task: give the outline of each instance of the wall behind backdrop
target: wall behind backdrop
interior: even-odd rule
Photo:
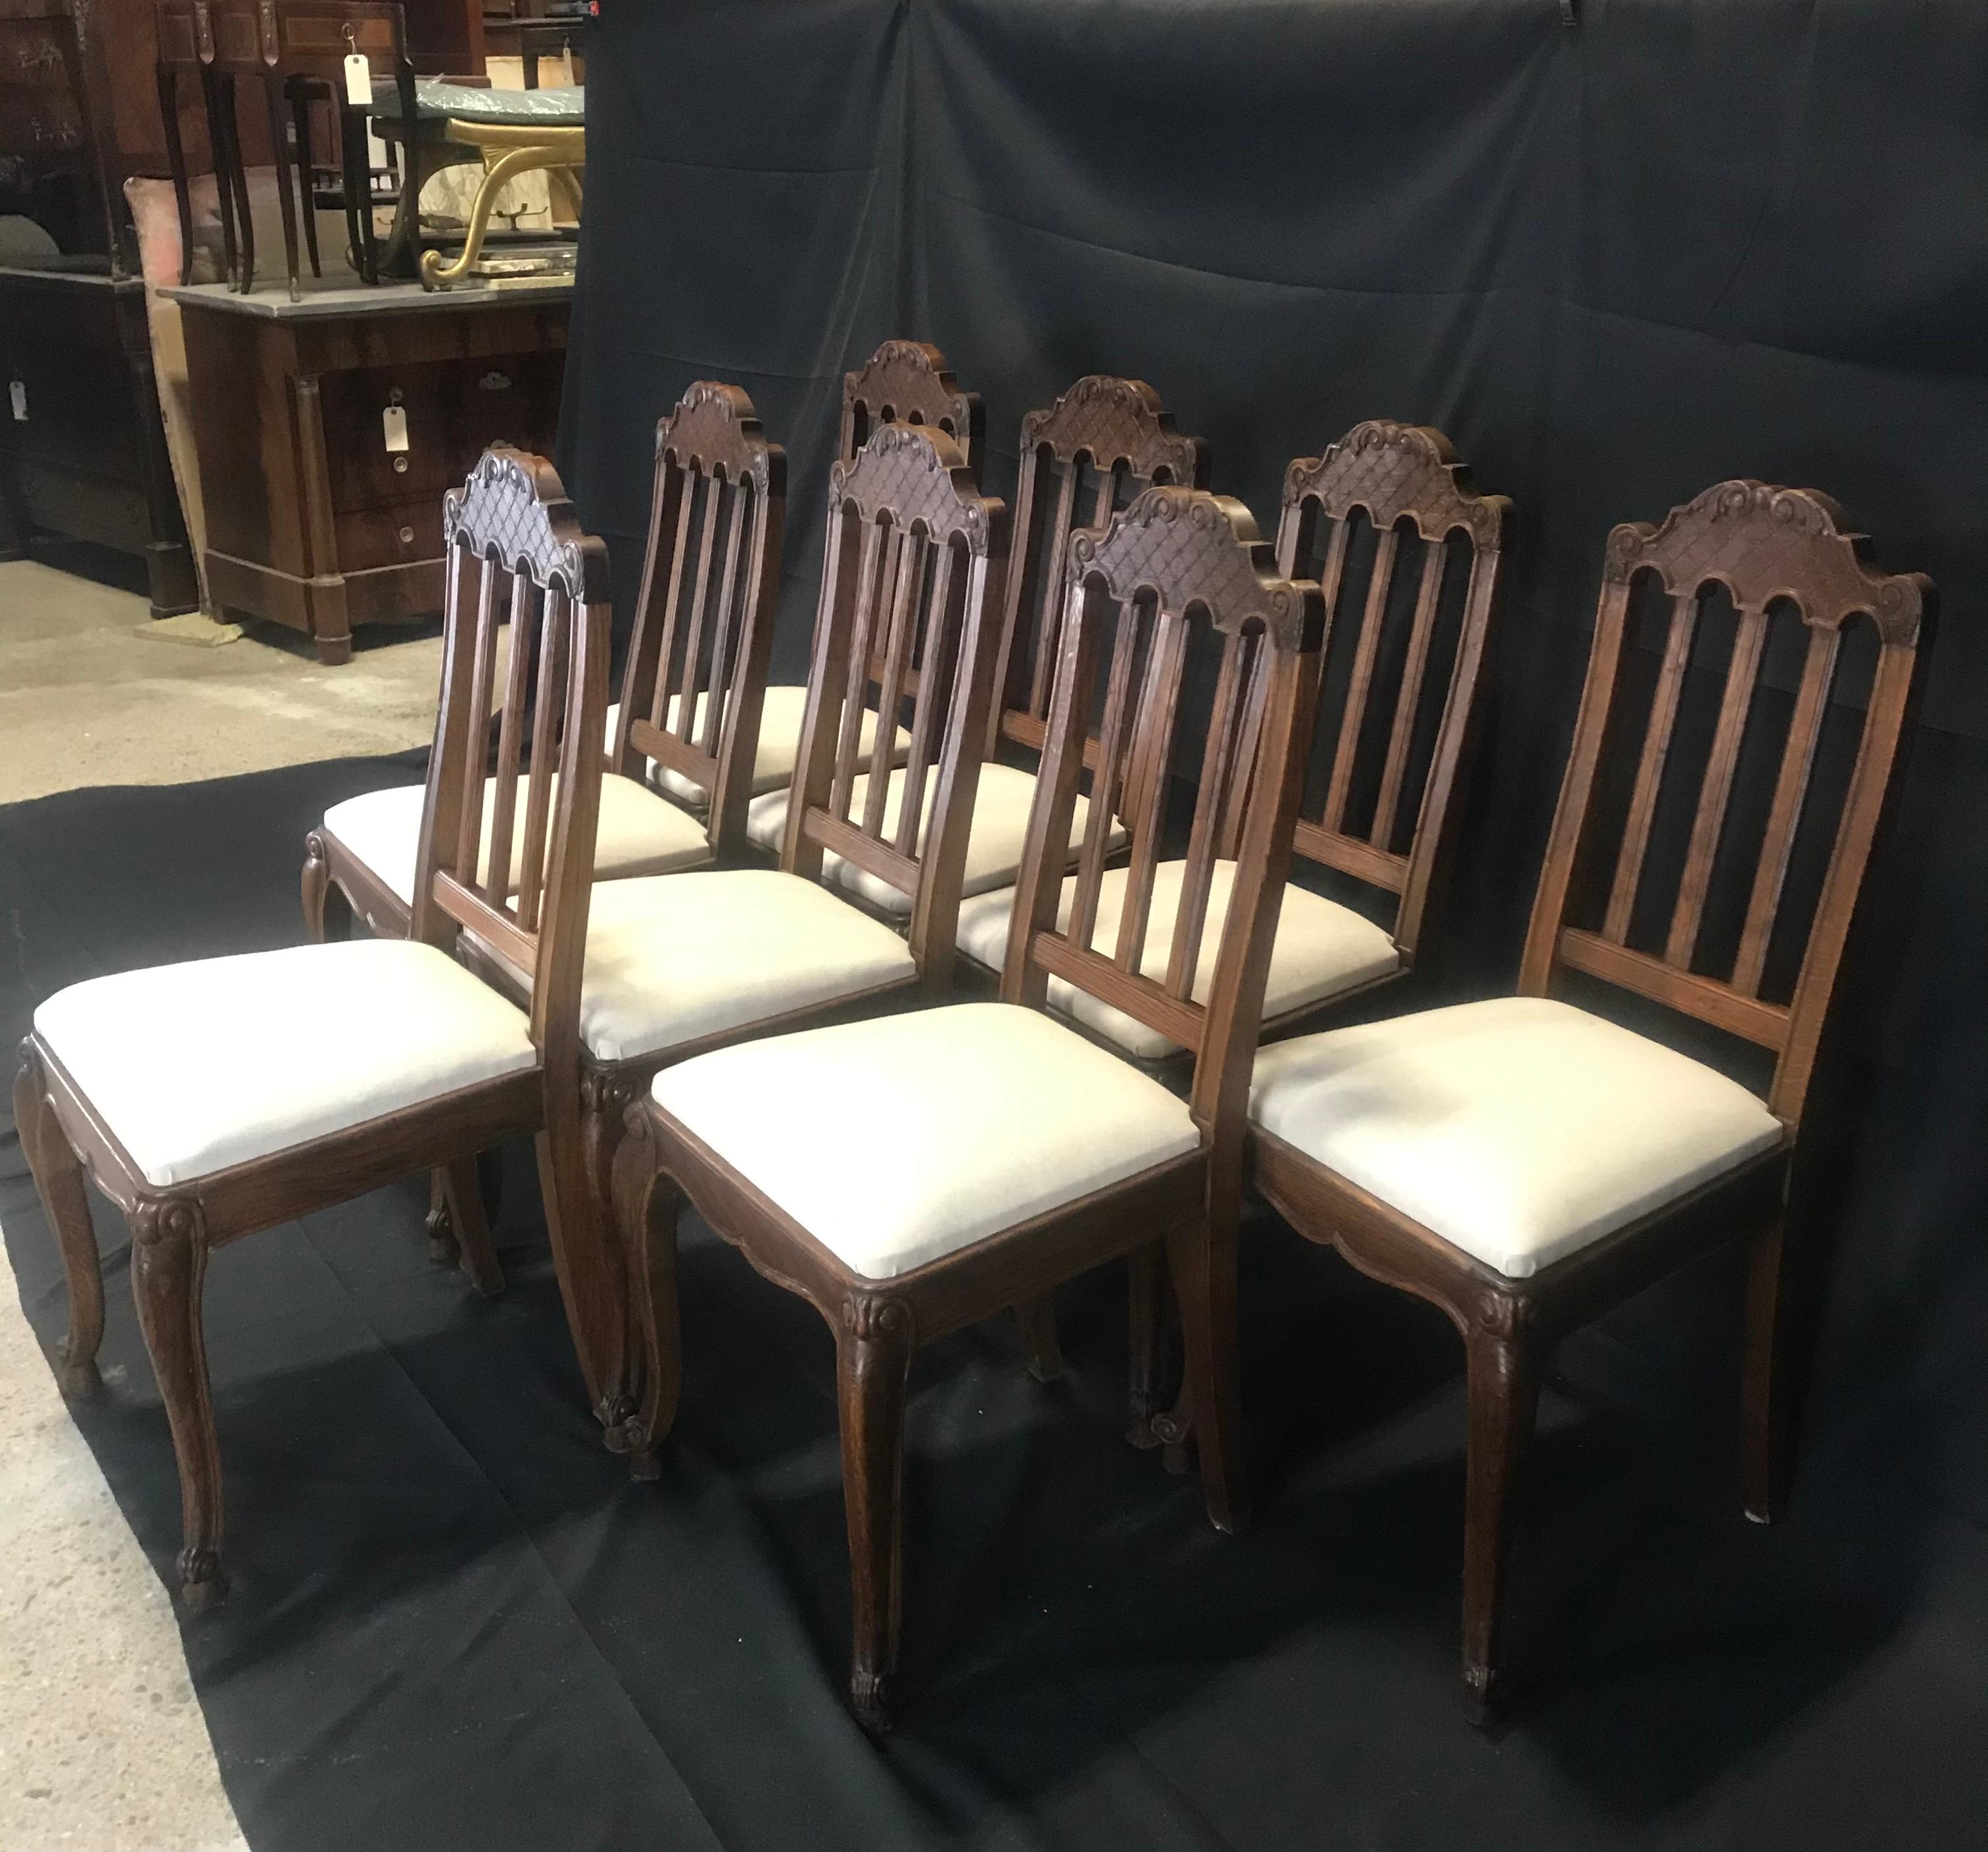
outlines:
[[[1544,0],[604,0],[589,49],[590,184],[561,439],[566,479],[588,526],[609,537],[624,603],[639,566],[658,415],[697,377],[741,383],[792,461],[787,583],[776,668],[802,675],[843,373],[888,335],[933,340],[989,407],[988,486],[1010,493],[1020,417],[1090,370],[1143,376],[1212,451],[1214,482],[1273,524],[1283,466],[1372,415],[1440,425],[1487,488],[1516,500],[1497,657],[1450,931],[1426,999],[1509,983],[1575,708],[1606,534],[1734,475],[1826,489],[1875,539],[1882,565],[1932,574],[1944,607],[1898,824],[1874,875],[1816,1096],[1801,1193],[1812,1230],[1840,1249],[1814,1444],[1882,1446],[1936,1500],[1988,1522],[1988,42],[1978,0],[1584,0],[1575,30]],[[1660,1291],[1615,1322],[1642,1369],[1675,1387],[1703,1374],[1685,1309],[1733,1296]]]

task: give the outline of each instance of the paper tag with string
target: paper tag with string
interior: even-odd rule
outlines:
[[[372,103],[372,86],[368,62],[364,54],[354,52],[347,56],[343,60],[346,100],[350,106],[367,108]]]

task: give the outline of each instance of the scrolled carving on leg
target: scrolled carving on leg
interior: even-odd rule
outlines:
[[[350,938],[353,917],[350,901],[330,877],[329,852],[321,833],[314,830],[306,834],[305,859],[300,876],[303,912],[307,931],[313,941],[343,941]]]
[[[911,1308],[903,1300],[882,1294],[852,1293],[844,1300],[838,1336],[838,1401],[844,1494],[852,1575],[853,1648],[849,1688],[851,1706],[860,1723],[874,1735],[891,1728],[891,1681],[896,1670],[901,1624],[903,1428],[906,1390],[915,1335]]]
[[[46,1079],[32,1039],[23,1041],[13,1097],[16,1127],[29,1167],[63,1260],[69,1299],[69,1327],[67,1337],[50,1360],[64,1397],[72,1399],[95,1393],[102,1385],[96,1358],[101,1343],[104,1320],[102,1272],[81,1162],[49,1102]]]
[[[184,1537],[178,1562],[181,1597],[189,1607],[203,1607],[225,1592],[226,1581],[220,1560],[222,1528],[221,1480],[204,1340],[201,1295],[208,1248],[201,1208],[193,1197],[142,1198],[132,1211],[133,1286],[140,1326],[164,1401],[180,1472]]]
[[[652,1481],[661,1473],[658,1452],[673,1426],[678,1402],[681,1374],[680,1333],[676,1289],[676,1222],[682,1198],[674,1180],[662,1169],[646,1103],[632,1098],[623,1105],[622,1132],[614,1158],[610,1194],[613,1226],[621,1244],[629,1291],[630,1350],[637,1365],[637,1394],[615,1397],[600,1412],[607,1446],[628,1456],[631,1477]]]
[[[458,1262],[460,1250],[448,1200],[446,1172],[438,1167],[431,1172],[430,1203],[424,1223],[428,1258],[436,1266],[452,1266]]]

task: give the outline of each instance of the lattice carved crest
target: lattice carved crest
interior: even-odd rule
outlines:
[[[741,389],[724,383],[704,380],[694,383],[656,428],[656,451],[658,459],[669,455],[682,468],[723,476],[733,483],[749,480],[762,495],[767,492],[779,448],[769,442],[750,397]]]
[[[593,602],[604,596],[604,586],[593,584],[595,549],[585,545],[578,519],[556,472],[543,458],[506,447],[493,446],[481,456],[462,489],[450,491],[445,501],[445,532],[448,539],[486,558],[495,556],[509,569],[525,572],[543,587],[560,583],[570,595]]]
[[[1113,597],[1122,601],[1151,590],[1163,610],[1180,613],[1192,602],[1205,606],[1217,630],[1235,634],[1253,620],[1295,647],[1317,647],[1319,637],[1303,634],[1308,623],[1315,631],[1322,621],[1320,600],[1305,599],[1297,583],[1277,576],[1273,549],[1259,536],[1254,518],[1241,502],[1205,491],[1164,485],[1144,491],[1104,532],[1084,529],[1072,536],[1070,553],[1073,576],[1101,576]]]
[[[990,544],[989,502],[982,496],[960,444],[937,428],[892,423],[878,430],[852,462],[837,462],[830,471],[830,512],[852,506],[867,523],[886,515],[901,529],[923,526],[935,539],[962,536],[970,552],[984,556]]]
[[[1295,459],[1288,467],[1283,497],[1286,509],[1315,497],[1327,517],[1344,520],[1357,507],[1364,508],[1376,528],[1387,529],[1405,516],[1412,517],[1422,538],[1435,542],[1459,528],[1481,549],[1498,546],[1506,504],[1503,498],[1481,496],[1468,488],[1469,474],[1444,434],[1432,427],[1405,425],[1387,420],[1371,420],[1359,424],[1319,457]]]
[[[1626,522],[1613,530],[1608,546],[1605,573],[1609,583],[1623,583],[1641,569],[1653,569],[1672,595],[1692,593],[1712,580],[1724,583],[1740,611],[1759,611],[1783,596],[1795,603],[1808,624],[1834,628],[1859,611],[1870,613],[1885,643],[1910,645],[1917,640],[1928,583],[1918,575],[1885,575],[1870,564],[1868,537],[1845,529],[1839,509],[1821,493],[1736,478],[1711,487],[1670,513],[1661,525]]]
[[[880,418],[887,409],[894,421],[938,426],[950,421],[954,432],[963,440],[972,425],[974,396],[962,390],[938,348],[927,343],[893,339],[881,343],[863,367],[844,375],[844,397],[846,406],[863,405]]]
[[[1046,445],[1059,461],[1066,464],[1087,453],[1099,469],[1121,465],[1148,482],[1163,469],[1175,483],[1192,485],[1199,479],[1205,449],[1199,439],[1179,433],[1155,390],[1144,381],[1107,376],[1088,376],[1077,381],[1050,406],[1028,414],[1023,422],[1023,448],[1032,451]]]

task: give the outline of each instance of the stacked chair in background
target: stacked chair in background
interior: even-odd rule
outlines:
[[[866,1727],[888,1728],[901,1624],[903,1418],[911,1356],[948,1331],[1013,1307],[1038,1375],[1059,1365],[1050,1296],[1061,1282],[1123,1256],[1131,1276],[1131,1439],[1198,1466],[1210,1519],[1229,1529],[1247,1513],[1236,1381],[1238,1222],[1253,1186],[1301,1234],[1448,1312],[1468,1354],[1464,1683],[1480,1713],[1504,1694],[1499,1627],[1516,1488],[1545,1359],[1558,1337],[1719,1241],[1750,1242],[1743,1455],[1748,1514],[1772,1516],[1784,1488],[1800,1357],[1787,1333],[1782,1201],[1816,1045],[1914,698],[1929,586],[1877,573],[1822,497],[1736,481],[1610,540],[1587,684],[1515,996],[1343,1026],[1412,968],[1439,916],[1472,756],[1510,505],[1476,491],[1440,432],[1373,420],[1287,471],[1273,546],[1143,382],[1094,375],[1024,420],[1013,515],[976,482],[982,411],[931,346],[892,341],[847,379],[806,682],[769,687],[786,493],[784,461],[737,387],[701,381],[658,423],[650,536],[618,704],[607,705],[604,572],[543,461],[493,451],[448,509],[452,567],[441,708],[427,784],[335,806],[308,841],[303,891],[313,938],[343,940],[356,911],[376,938],[95,981],[42,1005],[16,1093],[23,1141],[66,1259],[73,1306],[64,1389],[89,1388],[103,1314],[83,1168],[133,1218],[137,1295],[186,1487],[186,1594],[219,1588],[219,1472],[200,1335],[199,1281],[212,1245],[412,1171],[432,1168],[439,1249],[486,1292],[500,1284],[475,1159],[500,1137],[533,1131],[555,1262],[589,1397],[607,1445],[654,1477],[679,1395],[675,1220],[687,1201],[758,1270],[811,1302],[833,1331],[854,1619],[850,1702]],[[1776,1063],[1765,1101],[1712,1067],[1583,1008],[1614,987],[1769,1050]],[[309,985],[310,961],[374,961],[335,1022],[238,1001]],[[1679,727],[1694,674],[1729,633],[1712,724]]]

